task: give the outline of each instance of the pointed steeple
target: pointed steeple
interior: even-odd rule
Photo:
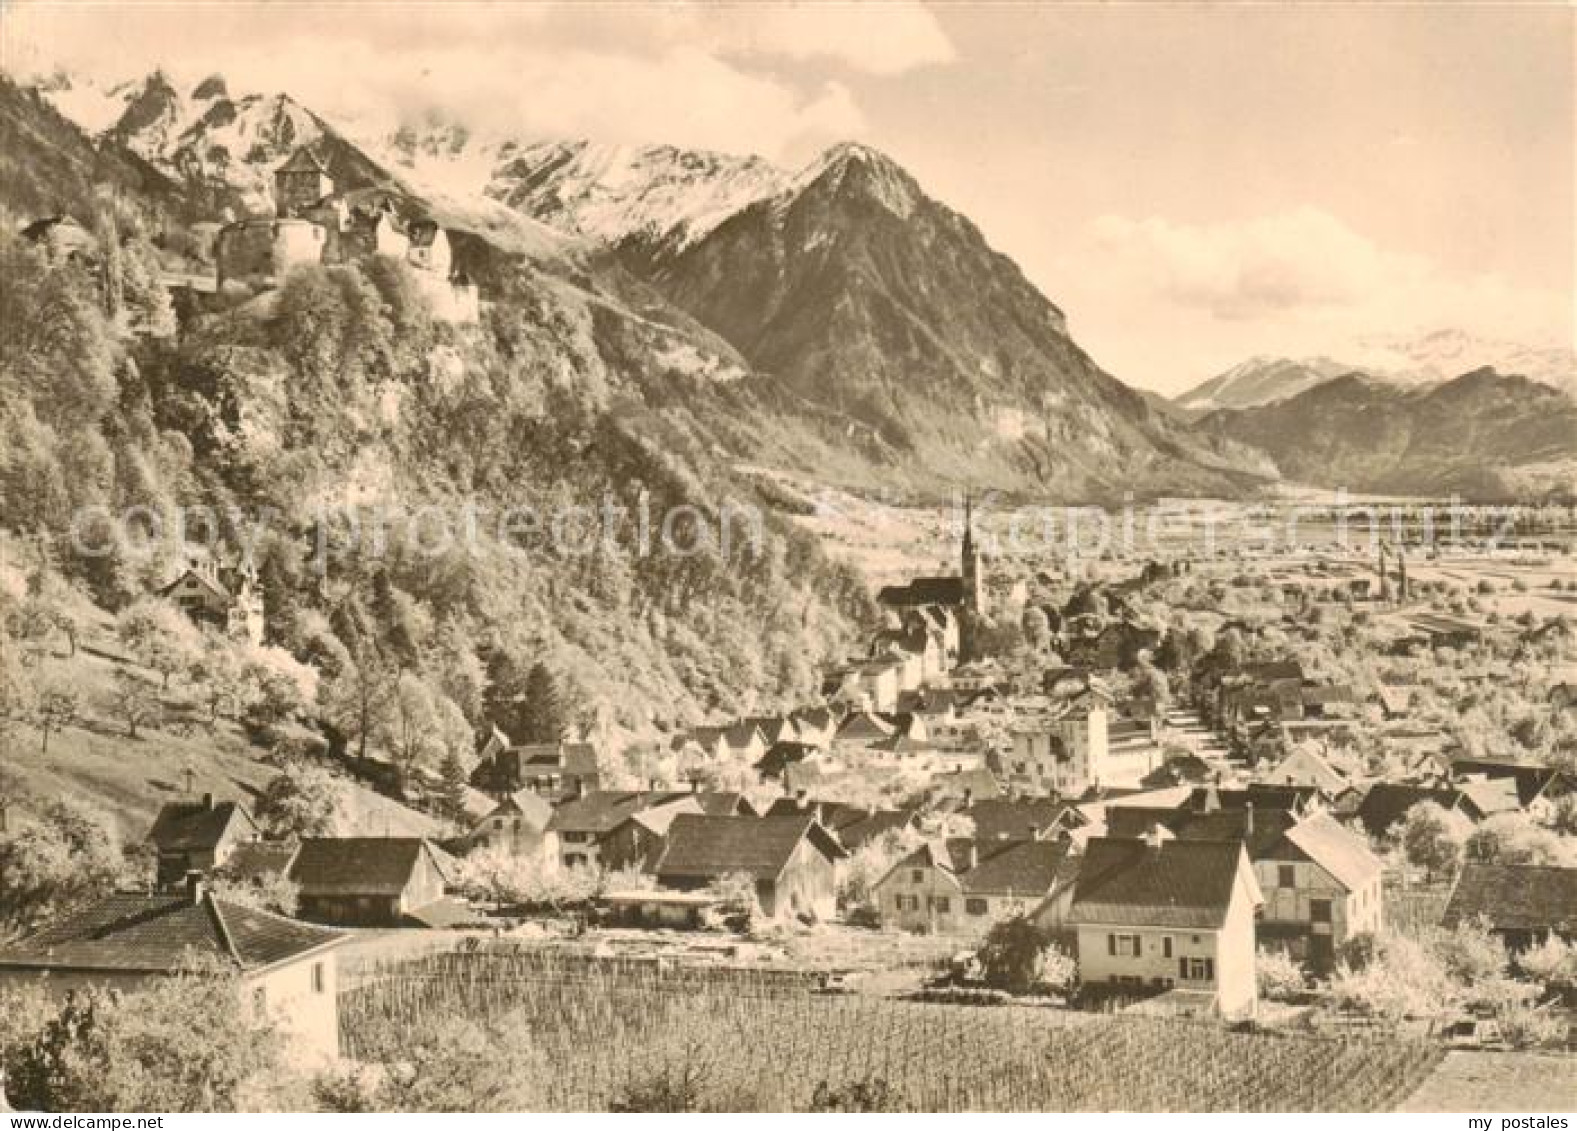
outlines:
[[[966,493],[965,501],[964,528],[961,547],[961,577],[965,594],[966,609],[971,613],[979,613],[983,605],[983,591],[978,550],[974,542],[972,526],[972,498]]]

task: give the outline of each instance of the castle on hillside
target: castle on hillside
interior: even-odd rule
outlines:
[[[272,288],[296,265],[352,263],[378,254],[404,260],[438,317],[456,324],[476,323],[480,312],[478,289],[468,277],[454,270],[449,234],[429,217],[404,218],[397,209],[395,195],[380,189],[340,191],[326,166],[308,147],[299,148],[274,173],[275,216],[236,221],[221,228],[214,243],[218,285],[233,282]]]

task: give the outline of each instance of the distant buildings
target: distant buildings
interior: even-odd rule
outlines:
[[[537,794],[551,802],[577,797],[599,788],[601,776],[597,747],[588,743],[517,744],[495,726],[482,742],[477,763],[470,774],[470,785],[500,801],[524,791]]]
[[[181,573],[159,590],[159,596],[172,601],[197,623],[214,626],[229,636],[256,645],[262,643],[265,626],[265,612],[263,594],[250,563],[222,566],[209,554],[192,555]]]

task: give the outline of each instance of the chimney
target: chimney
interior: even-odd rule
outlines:
[[[201,871],[191,870],[186,873],[185,880],[185,888],[190,904],[199,905],[208,891]]]
[[[692,794],[696,794],[700,792],[700,779],[699,775],[692,775],[690,781]]]
[[[1171,832],[1158,823],[1150,826],[1143,839],[1148,848],[1158,852],[1166,841],[1173,839]]]
[[[970,808],[973,798],[973,789],[966,787],[963,792],[963,808]]]
[[[795,791],[795,798],[797,806],[802,809],[807,807],[808,803],[808,789],[801,788]]]
[[[978,865],[978,843],[975,839],[971,838],[968,842],[965,854],[966,870],[974,870]]]
[[[1254,830],[1254,804],[1251,802],[1245,802],[1245,837],[1251,837]]]
[[[214,807],[214,798],[212,793],[204,793],[201,800],[203,809],[211,811]]]

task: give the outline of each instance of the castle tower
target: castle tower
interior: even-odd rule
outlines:
[[[303,146],[295,151],[288,160],[276,170],[274,194],[277,214],[280,218],[305,218],[307,212],[325,198],[334,194],[335,184],[327,168],[309,148]]]

